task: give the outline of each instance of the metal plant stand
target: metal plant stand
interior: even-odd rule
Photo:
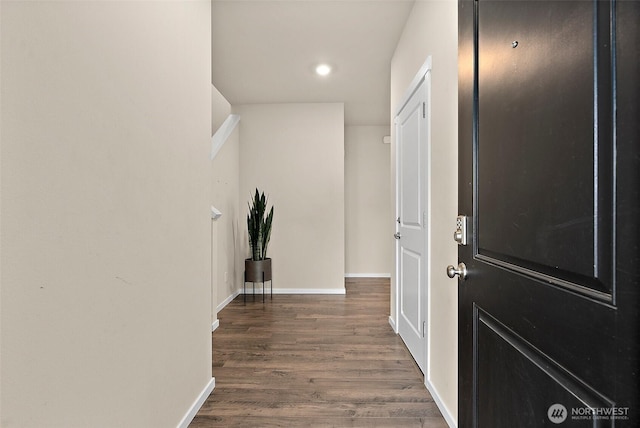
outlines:
[[[255,301],[255,283],[257,282],[262,283],[262,290],[263,304],[265,300],[265,291],[266,281],[270,282],[270,290],[271,300],[273,297],[273,287],[271,263],[271,258],[264,259],[266,260],[255,261],[251,259],[245,259],[245,268],[243,288],[243,296],[245,304],[246,302],[246,283],[251,281],[253,288],[253,297]]]

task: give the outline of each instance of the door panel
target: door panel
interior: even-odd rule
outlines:
[[[554,426],[554,424],[544,412],[535,409],[549,409],[549,397],[554,397],[554,402],[561,403],[565,409],[602,408],[611,408],[614,404],[601,396],[544,354],[480,308],[476,308],[475,319],[478,325],[476,339],[478,366],[476,382],[479,386],[478,397],[478,416],[479,426],[495,427],[493,426],[528,427]],[[563,426],[584,426],[584,419],[569,420]],[[504,412],[505,408],[519,408],[518,413],[514,414]],[[523,391],[527,391],[527,401],[522,400]],[[537,385],[538,388],[531,390],[531,385]],[[502,366],[501,370],[494,369]]]
[[[561,408],[566,412],[561,426],[638,426],[639,309],[638,264],[640,260],[638,219],[640,215],[640,146],[639,105],[640,2],[459,0],[459,212],[471,217],[472,231],[469,245],[459,247],[459,260],[468,266],[468,280],[459,280],[459,427],[521,427],[556,426]]]
[[[477,210],[478,253],[503,266],[606,301],[611,301],[612,281],[611,223],[612,195],[612,135],[594,133],[594,113],[599,126],[610,121],[611,92],[608,85],[594,90],[594,54],[610,56],[610,48],[599,49],[592,41],[595,15],[608,17],[608,11],[587,1],[545,3],[543,8],[539,2],[480,1],[478,17],[478,72],[479,114]],[[608,69],[604,63],[598,72],[606,73]]]
[[[426,319],[426,233],[425,214],[426,204],[427,126],[426,104],[429,79],[425,79],[418,87],[396,118],[396,131],[398,186],[398,230],[400,238],[397,246],[398,256],[398,332],[420,368],[424,374],[426,359],[426,341],[424,327]]]
[[[421,105],[420,100],[412,100],[413,102],[406,107],[411,111],[401,113],[399,128],[401,135],[402,146],[400,147],[402,176],[401,177],[401,220],[403,227],[418,229],[422,228],[421,214],[422,198],[422,184],[420,180],[420,162],[421,158],[419,140],[421,132]]]
[[[421,291],[419,286],[422,276],[420,267],[423,262],[421,255],[402,247],[401,263],[402,267],[401,274],[402,276],[401,281],[402,285],[401,290],[401,311],[402,323],[412,330],[409,334],[421,337],[422,335],[421,331],[422,315],[420,308]],[[404,335],[405,329],[403,327],[401,335]]]

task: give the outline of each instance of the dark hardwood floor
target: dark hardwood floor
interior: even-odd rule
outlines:
[[[213,334],[213,374],[216,379],[216,387],[189,427],[447,427],[446,423],[423,384],[423,377],[401,340],[389,326],[389,281],[385,279],[346,280],[346,295],[275,295],[263,304],[260,296],[254,301],[249,295],[245,305],[241,294],[219,313],[220,326]]]

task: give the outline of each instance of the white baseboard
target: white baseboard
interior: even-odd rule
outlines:
[[[343,286],[342,288],[328,289],[302,289],[280,288],[273,288],[273,294],[278,294],[282,295],[291,294],[317,294],[340,295],[346,294],[346,290]],[[243,288],[238,289],[217,306],[216,310],[218,313],[239,295],[243,294]],[[252,285],[247,285],[246,289],[247,293],[247,296],[251,296],[253,291]],[[256,286],[256,296],[262,296],[262,286]],[[267,294],[271,293],[270,287],[267,285],[265,292]],[[218,327],[212,325],[212,331]]]
[[[391,316],[389,316],[389,323],[391,326],[393,330],[397,335],[398,332],[397,327],[395,322]]]
[[[344,278],[390,278],[392,274],[388,273],[346,273]]]
[[[212,330],[210,331],[214,332],[219,326],[219,319],[216,319],[212,324]]]
[[[433,384],[427,379],[425,381],[425,385],[427,389],[430,393],[434,401],[450,428],[457,428],[456,418],[454,414],[453,416],[450,411],[447,407],[442,401],[437,390]]]
[[[211,393],[215,387],[215,378],[212,377],[199,395],[194,402],[177,426],[177,428],[187,428],[192,421],[195,417],[197,413]]]
[[[239,295],[241,294],[242,290],[243,289],[238,289],[228,297],[216,307],[216,312],[220,312],[225,307]]]
[[[334,295],[336,294],[340,295],[346,294],[346,290],[343,286],[342,288],[330,289],[282,289],[274,288],[273,291],[274,294],[330,294]]]
[[[329,294],[333,295],[338,294],[346,294],[346,288],[324,289],[303,289],[281,288],[273,288],[273,294],[278,294],[282,295],[289,294]],[[252,289],[250,285],[248,285],[246,290],[247,292],[247,296],[252,296]],[[262,287],[256,287],[256,296],[262,295]],[[268,285],[265,289],[265,294],[268,295],[271,291]]]

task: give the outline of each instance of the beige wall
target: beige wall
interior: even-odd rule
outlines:
[[[451,424],[457,420],[457,285],[455,280],[448,279],[445,274],[446,265],[457,262],[457,248],[452,238],[457,212],[457,2],[453,0],[417,0],[394,54],[391,66],[391,109],[393,115],[412,80],[428,56],[432,56],[431,121],[431,161],[430,166],[431,222],[429,256],[430,269],[429,276],[428,336],[429,358],[428,372],[426,376],[427,384]],[[392,178],[395,174],[395,142],[392,137]],[[395,302],[391,302],[392,317],[395,317]]]
[[[344,292],[344,104],[328,103],[324,104],[277,104],[233,106],[234,112],[240,114],[240,156],[241,162],[240,199],[243,210],[240,215],[240,223],[245,224],[246,204],[257,187],[269,196],[269,204],[274,206],[274,222],[268,256],[273,259],[274,288],[284,292],[321,290],[325,292]],[[244,249],[244,257],[249,257],[246,227],[241,227],[240,240]]]
[[[2,223],[2,195],[1,191],[2,187],[2,128],[3,128],[2,121],[2,101],[3,97],[2,92],[2,69],[3,71],[2,63],[3,59],[2,52],[3,47],[2,42],[3,38],[2,33],[2,24],[3,20],[2,16],[3,2],[0,0],[0,423],[1,425],[3,420],[2,403],[2,387],[3,383],[2,368],[2,333],[3,329],[2,316],[2,294],[3,296],[2,288],[3,279],[2,270],[2,250],[3,244]]]
[[[1,26],[1,172],[2,288],[1,293],[2,427],[175,427],[211,379],[210,290],[210,201],[211,72],[210,5],[209,1],[179,2],[2,2]]]
[[[345,222],[346,240],[345,244],[346,270],[347,275],[360,276],[389,276],[394,262],[393,248],[394,249],[392,212],[389,204],[390,192],[390,144],[383,144],[383,137],[389,135],[389,126],[346,126],[345,131]]]
[[[244,223],[239,221],[240,206],[239,201],[240,164],[239,130],[237,126],[226,142],[217,154],[212,163],[212,191],[211,204],[224,214],[212,226],[212,248],[213,258],[212,263],[213,315],[216,319],[217,308],[236,292],[242,281],[243,269],[243,255],[238,237],[239,233],[238,227],[244,227]],[[213,133],[217,130],[231,112],[231,106],[219,91],[213,86]]]

